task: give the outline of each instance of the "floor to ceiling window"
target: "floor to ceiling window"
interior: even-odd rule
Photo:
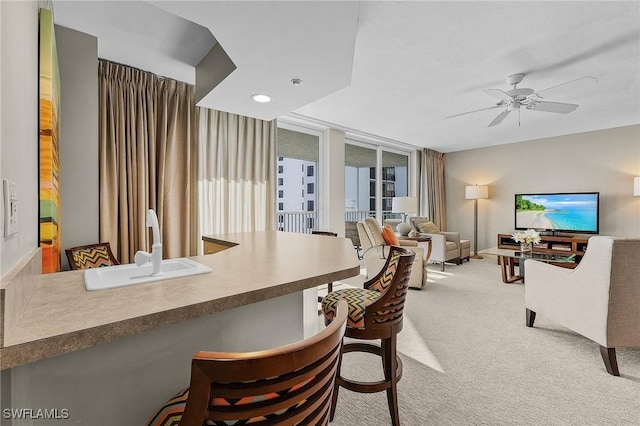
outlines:
[[[390,219],[401,219],[401,213],[392,213],[392,201],[393,197],[397,197],[408,196],[408,169],[409,159],[408,154],[392,152],[382,149],[382,171],[381,176],[382,194],[382,216],[383,220]]]
[[[319,178],[319,166],[321,135],[317,133],[309,133],[305,130],[279,124],[277,132],[277,174],[276,229],[283,231],[309,233],[320,228],[318,210]]]
[[[369,217],[376,217],[382,222],[387,219],[401,218],[401,214],[392,212],[392,203],[393,197],[408,196],[409,180],[409,153],[390,149],[385,147],[369,145],[348,139],[345,145],[345,222],[354,222]]]

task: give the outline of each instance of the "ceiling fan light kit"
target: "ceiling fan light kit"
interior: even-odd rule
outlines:
[[[488,128],[501,123],[511,111],[516,110],[520,111],[521,107],[532,110],[555,113],[566,114],[571,112],[578,108],[578,104],[545,101],[539,93],[548,90],[586,78],[597,80],[595,77],[589,76],[582,77],[541,90],[537,92],[529,88],[517,88],[517,86],[523,79],[525,75],[522,73],[518,73],[507,76],[505,80],[507,84],[512,86],[511,90],[505,91],[501,89],[485,89],[484,92],[501,100],[493,106],[466,112],[446,117],[451,118],[486,110],[500,108],[506,108],[488,124]]]

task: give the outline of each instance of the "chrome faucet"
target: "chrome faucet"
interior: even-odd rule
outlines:
[[[155,211],[151,209],[147,210],[146,222],[146,226],[152,228],[153,237],[152,252],[150,253],[143,251],[137,251],[134,258],[136,266],[142,266],[151,261],[153,266],[151,276],[156,276],[161,275],[162,247],[160,239],[160,233],[158,220]]]

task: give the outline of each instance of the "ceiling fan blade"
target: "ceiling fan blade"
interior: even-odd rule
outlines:
[[[484,92],[489,95],[495,97],[499,99],[503,99],[507,98],[510,99],[514,97],[510,95],[506,92],[500,89],[484,89]]]
[[[491,127],[501,123],[511,111],[510,109],[506,109],[506,110],[502,112],[497,116],[494,119],[488,126],[489,127]]]
[[[596,81],[596,84],[598,81],[597,77],[590,76],[584,76],[579,78],[575,79],[556,85],[546,88],[536,92],[536,93],[540,93],[546,91],[557,88],[558,87],[585,79],[592,79]]]
[[[496,105],[494,106],[493,106],[476,110],[465,112],[445,117],[447,118],[451,118],[460,116],[468,114],[486,110],[498,108],[503,106],[501,105]]]
[[[580,106],[578,104],[560,103],[554,102],[540,101],[535,103],[528,107],[528,109],[547,112],[566,114],[572,112]]]

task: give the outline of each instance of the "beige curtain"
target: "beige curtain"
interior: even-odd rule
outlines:
[[[156,210],[161,230],[164,258],[172,258],[196,254],[197,242],[195,175],[196,166],[195,105],[193,86],[126,66],[101,60],[99,64],[99,165],[100,187],[100,239],[111,243],[119,260],[124,263],[132,262],[136,250],[150,250],[150,234],[145,225],[146,211],[150,209]]]
[[[445,187],[445,177],[444,172],[445,154],[429,149],[424,149],[421,156],[420,179],[420,204],[421,214],[429,218],[442,230],[446,230],[446,210]]]
[[[198,116],[198,164],[199,221],[200,235],[207,235],[220,233],[270,230],[275,228],[275,173],[276,151],[276,121],[266,121],[204,108],[197,108]]]

